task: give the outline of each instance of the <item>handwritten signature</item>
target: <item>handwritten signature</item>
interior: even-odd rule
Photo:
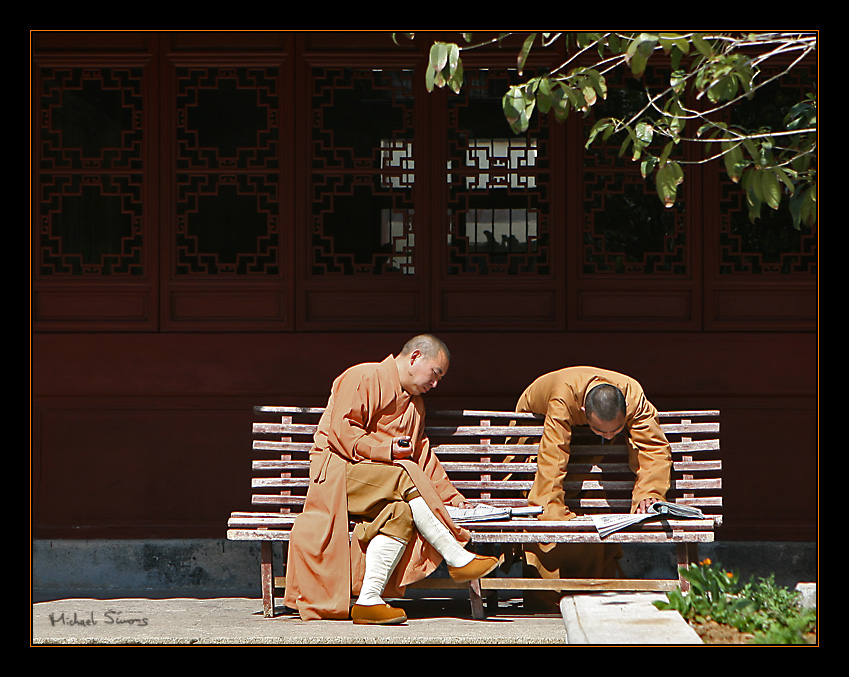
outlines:
[[[73,612],[73,614],[63,612],[57,613],[50,613],[48,617],[52,626],[88,627],[100,625],[134,625],[138,627],[146,627],[149,623],[148,617],[125,615],[122,611],[107,610],[96,616],[94,611],[83,613]]]

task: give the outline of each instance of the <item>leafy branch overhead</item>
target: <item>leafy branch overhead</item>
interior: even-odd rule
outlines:
[[[642,107],[624,117],[602,117],[592,126],[585,146],[618,139],[620,156],[639,163],[643,177],[653,177],[658,197],[668,208],[675,203],[686,165],[721,161],[730,179],[745,189],[752,221],[760,216],[763,205],[776,210],[786,198],[796,227],[816,225],[817,92],[813,81],[801,101],[785,112],[781,128],[773,129],[756,122],[758,128],[746,129],[723,122],[727,112],[816,55],[817,35],[813,33],[618,33],[613,32],[541,33],[503,33],[490,40],[473,43],[473,34],[463,33],[462,43],[433,42],[425,74],[427,89],[446,88],[458,94],[463,86],[463,52],[495,44],[503,48],[509,40],[518,39],[516,67],[522,81],[509,87],[502,99],[503,114],[514,134],[525,133],[535,112],[552,115],[560,123],[572,113],[589,114],[593,106],[607,99],[610,74],[624,68],[641,80],[650,63],[669,72],[662,87],[654,91],[644,84]],[[543,74],[525,77],[525,71],[534,50],[551,50],[558,41],[566,41],[565,62]],[[689,154],[682,152],[685,144],[699,144],[705,151]],[[395,34],[395,39],[414,39],[414,33]]]

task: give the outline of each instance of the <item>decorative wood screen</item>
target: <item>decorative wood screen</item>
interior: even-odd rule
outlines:
[[[249,34],[211,34],[206,42],[177,34],[144,35],[120,49],[111,37],[93,33],[82,41],[46,34],[34,41],[33,248],[34,324],[37,330],[238,331],[413,330],[622,330],[809,329],[815,325],[816,233],[794,230],[786,213],[769,213],[752,225],[740,188],[724,179],[717,164],[692,166],[677,204],[665,209],[633,163],[621,159],[616,146],[582,148],[592,117],[560,124],[536,114],[528,133],[514,137],[501,116],[500,99],[515,72],[506,67],[477,68],[470,60],[461,94],[426,93],[421,68],[424,54],[398,48],[374,35],[370,51],[363,51],[345,34],[326,34],[313,46],[310,34],[268,34],[263,50],[252,50]],[[771,97],[795,97],[801,80],[817,77],[813,66],[775,84],[775,91],[740,110],[741,121],[769,112]],[[628,79],[609,85],[610,96],[597,113],[630,111],[641,104]]]

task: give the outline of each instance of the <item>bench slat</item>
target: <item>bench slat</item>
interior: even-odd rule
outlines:
[[[611,510],[624,513],[629,512],[631,505],[631,498],[597,498],[583,497],[577,500],[567,500],[568,505],[573,508],[578,507],[584,510]],[[271,494],[257,494],[252,497],[252,504],[257,505],[278,506],[302,506],[305,500],[303,496]],[[706,497],[690,497],[676,500],[677,503],[703,508],[710,507],[723,507],[722,497],[716,496],[708,496]],[[510,507],[514,506],[523,507],[527,505],[527,500],[522,498],[496,497],[481,501],[491,505],[503,507]]]
[[[536,464],[532,462],[475,462],[445,461],[441,463],[447,472],[480,472],[494,474],[536,473]],[[283,472],[287,471],[308,469],[310,464],[309,460],[273,459],[260,459],[252,461],[252,468],[256,470],[278,471]],[[631,474],[631,469],[627,463],[604,463],[602,468],[597,464],[569,463],[569,474],[602,473],[617,473]],[[721,462],[717,460],[695,460],[693,461],[673,461],[673,470],[680,472],[704,472],[717,471],[721,469]]]
[[[466,480],[457,478],[451,481],[459,489],[473,490],[508,491],[530,491],[534,479],[522,480]],[[620,491],[630,493],[633,486],[633,480],[600,480],[570,481],[567,477],[563,484],[565,491]],[[269,477],[252,478],[251,486],[255,489],[294,488],[309,486],[309,478]],[[690,491],[716,489],[721,488],[721,479],[708,478],[697,480],[684,479],[678,480],[673,480],[673,488]]]
[[[456,417],[491,418],[511,418],[515,417],[530,418],[543,418],[539,415],[526,412],[517,412],[486,410],[433,410],[427,414],[431,417],[443,417],[447,416]],[[252,408],[256,413],[295,414],[308,414],[321,415],[324,411],[324,407],[302,407],[267,405],[257,405]],[[721,414],[719,410],[675,410],[673,411],[659,411],[658,415],[661,419],[670,417],[679,418],[717,417]]]
[[[483,426],[453,425],[451,426],[427,426],[425,432],[430,437],[516,437],[529,436],[538,437],[543,433],[543,426]],[[317,424],[276,423],[254,422],[252,431],[256,434],[303,435],[313,435],[317,428]],[[719,422],[710,422],[708,423],[690,423],[660,424],[663,431],[670,434],[695,433],[714,433],[719,432]]]

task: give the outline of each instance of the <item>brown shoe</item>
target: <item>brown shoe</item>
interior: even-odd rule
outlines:
[[[374,605],[353,605],[351,612],[351,617],[354,624],[359,624],[390,625],[404,623],[407,619],[405,612],[401,609],[395,608],[386,603]]]
[[[499,565],[501,558],[487,556],[475,555],[475,559],[466,565],[461,567],[454,567],[448,566],[449,575],[455,581],[461,582],[479,579],[489,573]]]

